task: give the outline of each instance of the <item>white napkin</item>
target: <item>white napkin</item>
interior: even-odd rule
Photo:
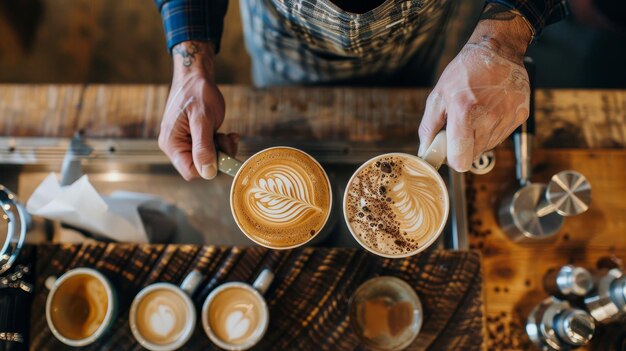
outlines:
[[[100,195],[89,182],[86,174],[69,186],[60,186],[55,174],[51,172],[36,189],[28,201],[26,208],[29,213],[52,220],[57,220],[93,233],[116,241],[127,242],[145,243],[149,241],[143,224],[137,210],[141,204],[158,199],[158,197],[146,194],[118,191],[107,197]]]

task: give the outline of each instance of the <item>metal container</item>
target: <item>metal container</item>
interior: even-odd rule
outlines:
[[[572,297],[576,298],[583,297],[593,289],[593,278],[590,272],[586,269],[582,267],[578,267],[571,265],[566,265],[558,269],[552,269],[547,272],[543,279],[544,289],[551,295],[563,297]]]
[[[597,277],[596,287],[589,296],[585,298],[584,302],[591,315],[600,323],[607,323],[615,321],[620,321],[626,319],[626,276],[619,268],[615,268],[609,270]]]
[[[12,192],[2,185],[0,185],[0,276],[8,271],[17,258],[24,243],[25,238],[29,221],[29,216],[23,207],[18,201],[17,196]]]
[[[529,338],[542,350],[571,350],[584,345],[590,341],[594,334],[596,327],[595,321],[586,311],[570,307],[569,302],[560,300],[554,297],[549,297],[543,301],[531,311],[527,320],[526,329]]]

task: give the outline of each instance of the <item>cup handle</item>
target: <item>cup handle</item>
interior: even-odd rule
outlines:
[[[446,158],[447,149],[446,132],[445,130],[441,130],[436,136],[431,144],[427,148],[424,154],[421,158],[427,162],[433,167],[438,170],[444,162]]]
[[[181,289],[190,296],[192,296],[200,284],[203,278],[202,274],[198,270],[194,270],[188,274],[184,279],[180,286]]]
[[[45,280],[44,285],[47,289],[51,291],[52,290],[55,283],[57,279],[57,277],[55,276],[50,276]]]
[[[274,278],[274,274],[268,269],[264,269],[259,275],[256,279],[253,284],[253,288],[260,292],[261,294],[265,294],[272,282]]]
[[[242,162],[228,155],[221,151],[218,151],[218,170],[233,177],[236,175],[242,164]]]

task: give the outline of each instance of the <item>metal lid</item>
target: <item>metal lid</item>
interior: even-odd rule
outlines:
[[[585,212],[588,208],[591,202],[591,186],[585,176],[578,172],[571,170],[567,170],[558,173],[553,176],[546,189],[546,198],[549,203],[553,205],[556,212],[563,216],[573,216]]]
[[[556,331],[560,338],[567,343],[573,346],[582,346],[591,340],[595,331],[595,323],[593,317],[583,310],[575,309],[568,309],[562,312],[559,322],[555,324],[557,325]]]
[[[16,195],[0,184],[0,275],[8,270],[16,259],[24,242],[27,228],[27,213],[18,202]]]

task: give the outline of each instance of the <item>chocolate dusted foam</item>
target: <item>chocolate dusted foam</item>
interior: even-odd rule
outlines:
[[[244,164],[234,180],[231,199],[231,205],[235,219],[245,233],[258,243],[274,248],[285,248],[301,244],[308,241],[321,231],[328,218],[331,205],[331,191],[328,179],[322,167],[306,153],[295,149],[284,147],[275,147],[255,155]]]
[[[387,255],[402,255],[414,252],[438,233],[446,214],[445,191],[437,180],[433,170],[414,159],[397,155],[383,155],[380,157],[369,161],[353,178],[347,189],[345,205],[346,217],[352,230],[364,245],[376,252]]]

